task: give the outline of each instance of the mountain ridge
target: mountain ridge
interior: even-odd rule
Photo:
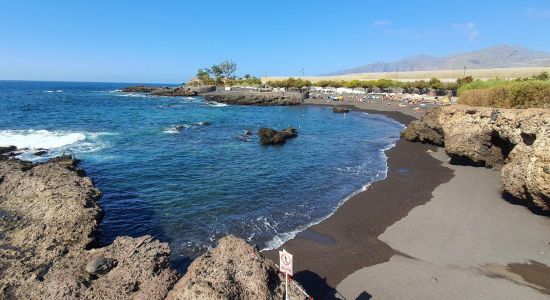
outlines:
[[[440,56],[428,55],[423,54],[412,56],[399,60],[391,62],[378,61],[373,63],[352,68],[329,73],[324,75],[342,75],[362,73],[408,71],[458,70],[465,67],[469,69],[507,68],[518,67],[543,67],[550,66],[550,52],[534,50],[518,45],[508,45],[504,44],[477,50]]]

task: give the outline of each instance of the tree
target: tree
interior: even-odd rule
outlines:
[[[387,79],[378,79],[380,80],[376,80],[375,85],[378,88],[382,90],[384,90],[392,86],[392,81]]]
[[[210,77],[211,71],[210,69],[206,68],[201,68],[199,69],[198,70],[196,76],[198,80],[199,80],[201,84],[213,84],[214,82],[214,80]]]
[[[330,82],[327,80],[323,80],[316,82],[316,85],[324,88],[328,86],[329,86]]]
[[[361,84],[359,80],[352,80],[350,81],[349,81],[345,83],[345,87],[353,89],[352,90],[352,91],[356,88],[361,86]]]
[[[374,85],[373,81],[372,81],[364,80],[366,81],[361,81],[361,83],[360,83],[362,88],[364,88],[366,92],[369,92],[374,86]]]
[[[221,82],[223,78],[232,79],[234,79],[234,75],[237,69],[237,64],[229,60],[227,60],[223,62],[218,64],[213,65],[210,69],[211,73],[216,79],[217,82]]]

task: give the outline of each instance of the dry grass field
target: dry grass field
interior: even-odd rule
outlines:
[[[428,80],[434,77],[446,82],[457,81],[455,80],[464,76],[464,70],[437,70],[435,71],[422,71],[400,72],[366,73],[360,73],[347,75],[329,76],[310,76],[298,77],[315,82],[322,80],[365,80],[388,79],[402,81]],[[471,76],[477,79],[490,79],[494,78],[511,79],[529,77],[540,73],[544,71],[550,72],[550,67],[519,67],[517,68],[504,68],[482,69],[466,69],[466,76]],[[289,77],[262,77],[262,82],[287,79]]]

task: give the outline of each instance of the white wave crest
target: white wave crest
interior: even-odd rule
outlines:
[[[49,149],[67,146],[86,139],[86,134],[79,132],[53,131],[42,130],[4,130],[0,132],[0,145],[4,145],[6,146],[13,145],[19,148],[37,149],[42,148]]]
[[[117,93],[116,96],[125,97],[134,97],[143,98],[150,97],[150,96],[146,94],[134,93]]]
[[[181,125],[174,125],[164,129],[163,132],[166,133],[171,134],[175,134],[179,133],[184,130],[191,127],[193,126],[188,124],[183,124]]]
[[[95,152],[104,148],[106,144],[100,140],[100,136],[107,135],[111,133],[99,133],[77,132],[58,130],[59,131],[39,130],[30,129],[28,130],[0,130],[0,146],[16,146],[21,153],[18,157],[25,160],[38,160],[63,154],[67,150],[74,154]],[[37,149],[49,149],[48,154],[41,157],[33,156]]]
[[[228,106],[227,104],[215,102],[207,102],[207,105],[211,107],[224,107]]]

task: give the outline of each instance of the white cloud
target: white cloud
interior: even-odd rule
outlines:
[[[374,22],[373,25],[376,26],[380,27],[387,26],[393,23],[391,22],[393,21],[387,20],[378,20]]]
[[[533,8],[529,8],[525,10],[525,14],[530,17],[534,18],[543,19],[550,18],[550,10],[538,10]]]
[[[475,40],[480,36],[480,32],[475,22],[465,22],[467,23],[455,24],[452,25],[453,29],[458,30],[462,32],[466,35],[468,36],[469,40],[473,41],[474,40]]]

